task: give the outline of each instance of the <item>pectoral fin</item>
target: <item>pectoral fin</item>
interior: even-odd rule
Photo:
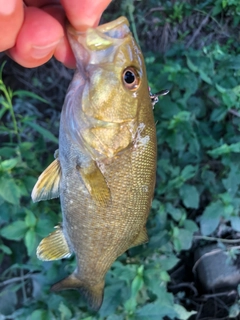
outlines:
[[[144,228],[138,235],[136,239],[133,242],[130,247],[130,248],[136,246],[143,244],[147,242],[148,242],[148,237],[146,229]]]
[[[71,252],[64,235],[61,227],[57,226],[55,231],[41,241],[37,249],[37,255],[38,259],[45,261],[58,260],[58,259],[67,258],[71,256]]]
[[[92,161],[87,167],[83,167],[77,166],[77,168],[89,193],[95,202],[101,205],[107,205],[109,202],[111,198],[110,191],[105,179],[102,173],[96,163]]]
[[[39,177],[37,182],[34,187],[31,195],[32,197],[33,202],[37,202],[38,201],[51,199],[59,197],[59,187],[61,176],[61,172],[60,161],[56,158],[43,172]]]

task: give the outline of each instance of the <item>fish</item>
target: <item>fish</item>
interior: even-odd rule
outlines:
[[[41,241],[37,249],[37,256],[40,260],[47,261],[69,258],[74,253],[76,258],[76,269],[72,274],[52,286],[52,290],[78,289],[87,302],[90,309],[98,311],[102,305],[106,274],[115,260],[130,248],[146,243],[148,239],[146,224],[154,194],[156,170],[157,143],[152,101],[150,97],[144,60],[142,53],[130,31],[128,21],[124,16],[113,21],[88,30],[82,34],[69,25],[67,29],[69,41],[76,59],[76,70],[67,92],[61,114],[59,133],[59,148],[54,155],[55,159],[39,177],[32,191],[32,198],[34,202],[60,197],[62,216],[62,223],[49,235]]]

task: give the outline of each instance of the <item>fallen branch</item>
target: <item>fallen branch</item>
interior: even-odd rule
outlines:
[[[200,34],[201,30],[203,27],[208,21],[211,11],[207,14],[207,15],[202,21],[197,29],[194,33],[193,35],[186,45],[186,48],[190,47],[191,45],[199,34]]]
[[[0,287],[16,282],[21,281],[28,279],[30,279],[32,276],[32,274],[26,274],[26,275],[18,277],[17,277],[10,279],[4,281],[0,283]]]
[[[229,109],[228,112],[238,117],[240,117],[240,113],[237,111],[233,109]]]

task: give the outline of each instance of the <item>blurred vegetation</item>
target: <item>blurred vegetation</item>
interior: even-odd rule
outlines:
[[[147,227],[150,240],[148,244],[130,250],[116,261],[107,275],[104,302],[99,314],[91,314],[77,291],[67,291],[57,294],[49,291],[50,285],[73,271],[75,267],[74,258],[53,262],[42,262],[37,259],[35,251],[40,240],[51,232],[61,219],[59,199],[33,204],[30,198],[31,191],[38,176],[53,159],[53,154],[56,149],[61,105],[72,74],[54,60],[41,68],[30,70],[22,69],[10,61],[0,71],[0,245],[0,320],[11,319],[27,320],[54,319],[110,320],[187,319],[208,319],[237,317],[240,311],[240,303],[237,291],[229,301],[220,304],[215,295],[204,296],[194,274],[194,252],[197,247],[214,242],[227,253],[231,261],[237,260],[240,226],[239,208],[240,204],[240,53],[239,41],[240,5],[238,0],[174,1],[151,1],[115,0],[103,16],[103,21],[110,21],[121,14],[128,17],[134,34],[143,49],[148,71],[149,84],[153,93],[162,89],[172,90],[154,107],[158,140],[158,163],[155,196]]]

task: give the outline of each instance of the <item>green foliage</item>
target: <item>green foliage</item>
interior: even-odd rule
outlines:
[[[216,0],[215,3],[213,10],[213,15],[216,15],[222,12],[223,11],[227,13],[227,16],[231,16],[235,25],[237,26],[239,24],[240,20],[240,4],[238,0]]]
[[[27,116],[23,117],[21,113],[16,112],[15,108],[21,98],[21,104],[25,104],[25,99],[37,99],[42,102],[46,101],[32,93],[23,91],[13,91],[5,86],[2,80],[3,64],[0,71],[0,101],[1,105],[0,128],[1,137],[0,156],[0,259],[1,266],[8,266],[1,270],[1,279],[5,288],[1,292],[0,314],[4,320],[6,316],[13,313],[15,318],[21,319],[23,313],[22,319],[27,319],[27,315],[26,311],[29,307],[29,297],[30,281],[34,283],[32,275],[42,270],[41,264],[37,261],[35,253],[36,248],[41,238],[50,232],[59,219],[57,213],[59,210],[59,205],[54,203],[47,205],[43,203],[40,207],[33,204],[30,199],[30,194],[36,180],[44,166],[48,165],[43,160],[43,154],[47,149],[47,145],[44,139],[51,141],[57,142],[57,140],[47,128],[42,128],[33,122],[37,119],[32,118],[30,124]],[[45,319],[44,315],[46,311],[36,309],[30,318]],[[21,309],[15,310],[17,304],[25,305],[26,309]],[[13,263],[9,264],[7,257],[11,257]],[[31,128],[35,129],[40,135],[36,134]],[[34,309],[38,308],[37,303]]]
[[[157,65],[162,72],[161,77],[152,85],[156,91],[158,86],[164,87],[172,86],[171,94],[161,100],[155,111],[158,121],[157,126],[159,150],[157,196],[163,205],[169,201],[174,201],[174,211],[180,210],[186,217],[190,209],[198,210],[201,232],[205,235],[212,234],[217,228],[222,218],[226,222],[236,218],[235,225],[238,220],[239,202],[239,193],[238,189],[240,169],[239,162],[239,127],[240,121],[238,112],[240,108],[240,96],[238,91],[240,59],[239,52],[235,56],[231,53],[231,45],[220,48],[217,44],[199,51],[190,50],[186,52],[177,48],[168,53],[163,61],[162,57],[153,59],[147,58],[150,79],[154,79],[154,73]],[[178,234],[174,229],[173,235]]]
[[[195,232],[201,233],[205,240],[212,239],[222,241],[217,238],[218,230],[229,225],[233,231],[240,231],[239,207],[240,161],[240,52],[230,37],[228,42],[221,46],[215,43],[200,50],[186,49],[179,42],[163,55],[150,52],[145,54],[149,80],[152,93],[164,89],[171,89],[170,94],[161,98],[155,109],[158,144],[158,160],[156,189],[148,224],[149,244],[132,249],[116,261],[107,275],[104,302],[98,314],[88,312],[85,304],[78,292],[68,291],[57,294],[50,292],[50,285],[73,271],[75,264],[74,258],[57,262],[40,262],[36,257],[35,251],[40,240],[47,235],[60,220],[60,209],[58,200],[40,202],[36,205],[31,202],[30,195],[35,182],[42,171],[52,161],[54,151],[57,147],[57,140],[46,120],[42,125],[35,115],[30,114],[17,107],[37,100],[45,104],[45,100],[30,92],[19,90],[14,92],[5,86],[0,76],[0,131],[2,142],[0,148],[0,258],[1,268],[0,319],[73,319],[98,320],[165,319],[188,319],[197,311],[184,308],[182,298],[168,291],[168,286],[171,281],[171,270],[180,262],[180,253],[191,249]],[[190,4],[179,1],[163,3],[163,7],[167,15],[167,23],[178,24],[196,10],[205,10],[207,6],[212,5],[212,18],[217,19],[220,12],[230,17],[237,23],[239,18],[239,2],[235,0],[222,1],[205,1],[193,9]],[[139,12],[140,2],[130,1],[122,1],[121,8],[123,14],[127,13],[130,18],[134,33],[139,35],[138,26],[142,22]],[[229,310],[229,316],[238,316],[240,308],[238,301]],[[231,259],[236,259],[238,252],[233,250],[228,252]],[[152,0],[149,5],[156,8],[156,2]]]

